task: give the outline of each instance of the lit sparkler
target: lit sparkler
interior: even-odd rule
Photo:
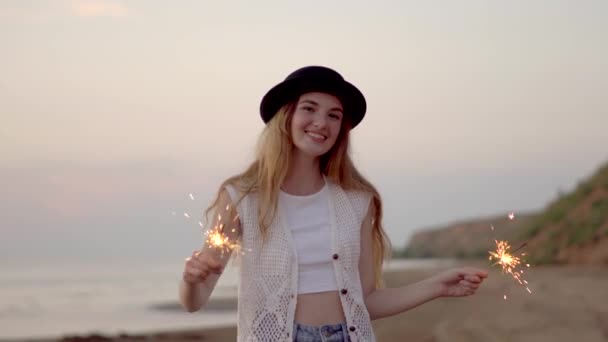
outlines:
[[[205,243],[208,248],[213,248],[220,251],[221,256],[232,251],[236,251],[243,254],[244,250],[238,242],[239,241],[232,241],[229,235],[226,234],[226,230],[227,228],[233,237],[236,232],[236,228],[229,228],[223,223],[221,223],[222,219],[221,214],[218,214],[217,224],[215,225],[205,233],[206,237]],[[238,218],[238,213],[233,221],[235,223]],[[226,206],[226,211],[230,210],[230,205]]]
[[[497,260],[493,265],[500,265],[502,269],[502,274],[508,274],[514,278],[520,285],[525,286],[528,293],[532,293],[528,286],[528,282],[523,277],[524,270],[522,269],[524,265],[529,268],[530,264],[524,264],[521,257],[525,256],[525,252],[515,256],[515,253],[526,246],[527,246],[527,242],[525,242],[517,248],[510,252],[511,246],[507,241],[501,241],[495,240],[496,250],[492,251],[489,251],[489,261]],[[508,215],[509,220],[513,220],[515,216],[514,212],[510,212]],[[507,300],[506,294],[502,297]],[[494,227],[490,226],[492,231],[494,231]]]
[[[494,265],[499,264],[502,268],[502,272],[510,275],[521,285],[526,286],[526,290],[531,294],[531,290],[527,287],[528,282],[523,277],[524,270],[520,269],[523,265],[527,267],[531,266],[528,264],[523,264],[520,257],[513,254],[518,250],[524,247],[527,244],[525,243],[512,252],[509,251],[511,247],[507,241],[501,241],[495,240],[496,246],[496,251],[489,251],[489,260],[497,259]],[[521,254],[522,256],[526,254]]]
[[[226,253],[229,253],[233,250],[239,248],[239,244],[232,242],[230,238],[226,235],[224,230],[225,228],[224,224],[220,224],[213,227],[213,228],[206,232],[206,238],[205,243],[209,248],[213,248],[219,250],[222,256]],[[232,229],[232,232],[235,232],[235,229]]]
[[[236,227],[229,228],[226,224],[222,222],[222,215],[218,213],[216,225],[204,232],[205,238],[203,247],[212,248],[220,252],[220,256],[223,257],[225,253],[230,253],[231,251],[235,251],[241,254],[244,254],[245,249],[241,247],[240,243],[232,238],[230,238],[236,235]],[[240,218],[237,212],[235,216],[230,224],[235,223]],[[187,219],[192,219],[191,215],[187,212],[183,212],[183,216]],[[200,220],[196,220],[201,229],[205,229],[205,225]],[[190,193],[188,195],[191,201],[195,200],[194,194]],[[225,212],[230,212],[230,205],[225,206]],[[177,212],[173,211],[171,215],[175,216]]]

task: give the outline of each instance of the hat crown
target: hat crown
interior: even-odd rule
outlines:
[[[291,79],[298,78],[307,78],[325,80],[334,80],[343,81],[344,79],[339,73],[332,69],[326,67],[320,66],[309,66],[298,69],[287,76],[286,81]]]

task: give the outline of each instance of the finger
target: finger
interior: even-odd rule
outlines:
[[[476,276],[480,278],[484,278],[488,276],[488,272],[484,270],[476,268],[468,267],[461,270],[460,274],[462,277],[471,276]]]
[[[218,269],[222,267],[221,263],[219,262],[215,259],[211,257],[207,259],[207,261],[210,268]]]
[[[223,268],[221,264],[212,265],[208,263],[204,265],[204,269],[207,271],[211,273],[220,274],[223,270]]]
[[[203,265],[196,259],[194,259],[190,257],[189,256],[186,260],[185,267],[184,266],[185,271],[189,270],[190,269],[202,269]]]
[[[467,289],[476,289],[480,286],[479,285],[478,283],[473,283],[466,280],[462,280],[458,283],[462,286]]]
[[[191,284],[195,284],[201,281],[199,273],[195,274],[192,273],[187,271],[184,271],[183,276],[183,280]]]
[[[187,263],[189,266],[194,267],[200,269],[204,268],[204,264],[205,265],[202,261],[197,258],[191,258]]]
[[[185,261],[188,262],[192,260],[196,260],[196,257],[197,259],[195,252],[196,254],[196,251],[194,252],[189,256],[185,258]]]
[[[209,271],[216,273],[221,273],[223,269],[223,265],[212,257],[206,257],[203,263]]]
[[[197,253],[197,251],[194,251],[189,257],[185,258],[185,261],[188,262],[193,261],[197,261],[199,257]]]
[[[479,276],[475,275],[466,275],[464,279],[468,281],[473,283],[477,283],[481,282],[481,278]]]
[[[214,267],[210,267],[206,262],[202,264],[201,268],[202,272],[204,272],[205,273],[204,278],[207,278],[211,273],[216,274],[220,274],[221,272],[219,271],[222,271]]]
[[[195,277],[199,277],[202,273],[204,271],[200,269],[192,266],[188,266],[187,265],[185,274],[191,275]]]
[[[488,275],[488,271],[480,269],[476,269],[475,275],[476,275],[481,278],[486,278]]]
[[[207,277],[207,272],[203,270],[198,270],[195,272],[190,273],[190,276],[194,278],[196,282],[200,282],[204,281]]]

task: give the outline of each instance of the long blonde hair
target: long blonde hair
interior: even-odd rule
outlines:
[[[246,195],[257,191],[259,204],[259,228],[263,236],[265,236],[276,214],[280,187],[286,178],[290,161],[293,144],[291,134],[291,121],[297,102],[290,102],[282,107],[268,123],[262,133],[258,142],[256,157],[255,161],[243,172],[227,179],[223,182],[214,201],[206,211],[206,215],[218,205],[220,193],[225,186],[230,184],[236,187],[243,195],[237,203]],[[374,186],[361,175],[354,165],[349,155],[349,135],[351,126],[345,114],[339,135],[333,147],[324,155],[320,157],[320,170],[331,180],[339,185],[345,190],[357,190],[372,193],[373,214],[372,218],[373,232],[373,249],[376,285],[382,287],[382,267],[384,259],[390,255],[390,242],[382,227],[382,203],[380,195]]]

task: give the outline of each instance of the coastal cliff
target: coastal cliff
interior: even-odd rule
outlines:
[[[516,213],[514,218],[510,219],[506,213],[492,217],[465,220],[442,227],[421,230],[413,235],[405,249],[399,254],[405,257],[470,258],[484,258],[488,256],[488,251],[495,248],[495,240],[507,240],[514,249],[524,244],[528,261],[538,264],[601,264],[608,265],[608,162],[592,175],[582,182],[571,192],[562,194],[555,200],[550,203],[541,211],[521,214]]]

